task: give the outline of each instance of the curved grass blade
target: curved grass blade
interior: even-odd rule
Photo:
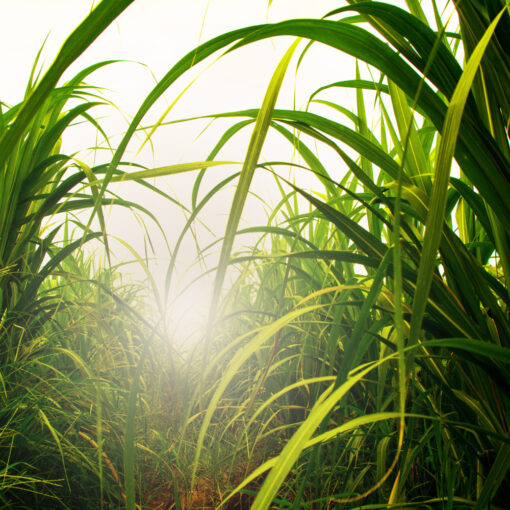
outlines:
[[[493,21],[471,56],[453,94],[446,116],[437,158],[433,187],[430,202],[434,206],[429,209],[427,217],[426,226],[422,256],[419,267],[410,328],[409,345],[413,345],[417,342],[420,335],[421,326],[436,264],[436,255],[440,242],[443,229],[444,215],[446,207],[447,194],[450,171],[463,114],[465,104],[473,81],[485,51],[499,20],[506,9],[505,7]]]
[[[0,168],[4,167],[15,145],[21,137],[32,120],[35,112],[39,109],[49,94],[56,86],[63,73],[76,58],[83,53],[88,46],[106,29],[115,18],[131,4],[134,0],[103,0],[72,33],[65,42],[55,60],[43,77],[37,87],[32,91],[20,110],[15,120],[8,130],[0,137]]]
[[[290,61],[300,41],[298,38],[289,48],[280,62],[275,71],[268,87],[261,107],[257,114],[255,124],[234,196],[221,249],[216,277],[213,289],[209,323],[211,324],[214,319],[217,304],[225,276],[235,236],[254,173],[272,118],[277,98]]]
[[[372,370],[377,366],[387,360],[385,359],[372,364],[367,368],[363,369],[346,381],[326,398],[318,400],[305,420],[287,443],[280,454],[275,460],[274,464],[270,472],[267,476],[252,506],[253,510],[266,510],[269,506],[281,484],[289,472],[301,453],[306,447],[312,435],[332,409],[346,395],[348,391]],[[395,413],[398,418],[401,418],[401,413]],[[344,426],[347,431],[350,423],[348,423]]]
[[[220,399],[227,387],[242,365],[253,355],[260,349],[260,347],[282,328],[300,316],[319,308],[319,305],[314,305],[296,310],[287,314],[271,324],[265,327],[251,340],[241,349],[236,352],[222,376],[209,404],[199,432],[193,465],[191,486],[193,486],[206,433],[211,421],[213,415],[217,408]]]

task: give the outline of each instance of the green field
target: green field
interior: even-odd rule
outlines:
[[[106,92],[94,86],[94,71],[116,63],[98,62],[64,82],[63,73],[134,0],[103,0],[69,36],[53,63],[42,72],[37,59],[21,104],[0,106],[0,507],[10,509],[380,509],[506,509],[510,490],[510,298],[505,280],[510,271],[510,7],[507,0],[374,2],[347,0],[320,19],[295,19],[237,29],[203,43],[175,63],[144,100],[120,140],[109,139],[96,108],[109,105]],[[140,134],[147,144],[166,121],[149,126],[145,117],[166,91],[199,63],[279,35],[294,38],[271,77],[262,102],[243,111],[203,112],[203,118],[229,122],[204,160],[149,168],[127,155],[128,144]],[[151,275],[148,256],[135,253],[119,263],[112,254],[106,214],[113,206],[156,226],[163,224],[157,210],[122,196],[123,182],[176,206],[187,219],[179,236],[166,236],[171,255],[162,287]],[[185,350],[170,332],[169,301],[184,238],[195,238],[199,258],[214,258],[212,295],[207,325],[195,344]],[[302,64],[313,45],[350,55],[354,71],[350,79],[323,84],[298,108],[278,109],[283,79],[290,75],[299,83]],[[109,151],[108,162],[96,165],[62,150],[62,136],[77,123],[88,124]],[[267,222],[247,225],[243,220],[256,172],[271,176],[276,205],[266,208]],[[235,187],[224,209],[226,229],[214,233],[214,243],[202,243],[196,228],[219,193]],[[214,181],[208,175],[232,163],[221,158],[224,149],[242,134],[249,133],[237,172]],[[285,140],[293,156],[270,162],[262,158],[264,143],[275,133]],[[174,200],[157,185],[191,172],[195,179],[187,195]],[[136,264],[147,277],[143,282],[126,277],[125,264]],[[175,123],[198,123],[198,118],[171,120]],[[344,102],[346,90],[356,101]]]

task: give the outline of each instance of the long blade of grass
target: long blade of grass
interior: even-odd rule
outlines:
[[[324,419],[352,387],[383,361],[381,360],[360,371],[335,390],[323,401],[319,399],[310,412],[308,416],[288,442],[280,454],[276,459],[275,463],[270,472],[267,476],[253,504],[252,509],[257,510],[266,510],[275,496],[278,489],[312,436]],[[401,413],[395,413],[399,418]]]
[[[193,465],[191,485],[193,486],[204,441],[206,432],[210,424],[213,415],[217,408],[220,399],[227,387],[242,365],[259,350],[261,346],[282,328],[303,314],[316,310],[320,306],[316,305],[314,306],[304,307],[289,313],[273,323],[265,327],[247,344],[234,355],[227,368],[222,376],[218,386],[211,399],[206,412],[199,432]]]
[[[219,259],[218,267],[213,289],[209,322],[213,321],[218,301],[228,265],[234,239],[251,183],[272,118],[277,98],[290,61],[300,41],[298,38],[289,48],[275,70],[268,87],[261,107],[257,114],[254,129],[250,140],[237,187],[234,195]]]
[[[510,468],[510,444],[503,444],[500,449],[487,476],[481,492],[474,508],[474,510],[482,510],[490,506],[490,502],[499,487],[505,478]]]
[[[73,32],[65,42],[55,60],[38,85],[30,94],[22,107],[13,123],[0,139],[0,168],[3,168],[16,144],[33,118],[34,114],[44,102],[48,95],[56,86],[59,79],[72,62],[76,60],[109,25],[115,18],[135,0],[103,0]]]
[[[135,434],[136,412],[140,381],[143,365],[149,349],[150,339],[147,339],[143,344],[143,350],[136,366],[132,369],[130,390],[129,388],[127,411],[124,444],[124,484],[126,495],[126,510],[135,510],[135,471],[136,455]]]
[[[344,349],[344,353],[335,384],[337,388],[346,380],[348,372],[354,367],[358,365],[358,361],[362,358],[367,347],[362,341],[362,336],[365,331],[370,312],[380,293],[387,273],[387,268],[391,260],[392,253],[389,249],[383,257],[377,270],[373,277],[373,282],[369,292],[362,306],[355,326]]]
[[[505,7],[493,21],[478,44],[470,58],[453,94],[446,116],[437,158],[434,181],[430,203],[434,207],[430,207],[427,217],[423,249],[419,268],[410,328],[409,345],[413,345],[417,342],[420,335],[421,326],[436,264],[436,255],[441,240],[451,166],[465,105],[475,76],[479,68],[481,60],[499,20],[505,11]]]

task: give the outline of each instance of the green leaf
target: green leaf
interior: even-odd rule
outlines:
[[[425,236],[414,299],[410,330],[409,345],[416,343],[420,335],[421,326],[436,264],[436,256],[442,234],[450,171],[463,114],[465,104],[473,81],[483,56],[491,37],[504,11],[503,9],[490,25],[471,56],[461,77],[456,87],[448,108],[438,152],[435,171],[435,176],[430,203],[434,205],[429,210],[427,215]]]
[[[287,51],[277,67],[268,87],[261,107],[257,114],[254,129],[250,140],[237,187],[233,199],[219,258],[217,274],[215,279],[212,297],[210,316],[210,321],[214,320],[214,315],[226,272],[234,239],[249,190],[254,172],[272,119],[277,98],[288,66],[293,54],[299,43],[298,38]]]

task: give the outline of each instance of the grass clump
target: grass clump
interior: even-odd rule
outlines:
[[[9,147],[3,188],[16,181],[2,241],[2,381],[4,406],[1,442],[8,455],[1,495],[6,505],[42,506],[42,493],[66,507],[116,506],[162,508],[504,508],[510,464],[508,430],[509,296],[507,291],[510,175],[508,86],[496,77],[510,74],[507,33],[510,17],[505,2],[459,2],[452,5],[460,24],[455,31],[434,1],[430,20],[419,2],[406,2],[406,10],[392,3],[350,2],[320,19],[292,20],[235,30],[200,45],[170,69],[142,104],[107,166],[88,169],[59,154],[58,137],[79,114],[91,121],[88,102],[63,114],[62,95],[78,88],[81,79],[46,95],[47,102],[33,103],[45,76],[25,103],[3,114],[4,126],[24,126],[15,140],[8,133],[0,141]],[[81,245],[93,237],[107,239],[101,214],[109,183],[199,170],[189,209],[180,203],[189,218],[173,249],[165,289],[170,291],[180,244],[207,203],[238,175],[224,179],[198,200],[203,178],[239,131],[254,124],[221,244],[208,326],[198,350],[180,358],[173,352],[161,319],[139,313],[139,288],[115,285],[115,268],[95,271],[84,261]],[[260,108],[203,116],[234,119],[206,161],[133,171],[119,166],[129,141],[155,102],[187,69],[222,48],[242,52],[242,46],[280,35],[299,37],[276,69]],[[304,109],[277,109],[277,97],[293,55],[299,54],[297,75],[311,45],[320,43],[350,55],[356,60],[353,79],[324,84],[311,94]],[[271,172],[281,197],[265,225],[239,228],[254,172]],[[55,241],[58,229],[44,236],[43,217],[87,206],[100,221],[97,235],[75,220],[84,233],[75,241],[66,234],[61,248]],[[315,178],[311,189],[282,176],[281,163],[262,161],[262,145],[274,131],[285,137],[297,158],[288,165]],[[111,2],[103,2],[83,26],[104,27],[114,14]],[[334,92],[353,88],[357,102],[350,110]],[[242,251],[236,239],[247,232],[260,238]],[[95,491],[82,490],[83,477],[96,481]],[[335,154],[333,162],[323,156],[325,146]],[[87,180],[92,183],[76,193],[71,190]],[[37,104],[31,115],[21,114],[32,104]],[[227,275],[235,282],[226,291]],[[69,219],[58,227],[69,230]]]

